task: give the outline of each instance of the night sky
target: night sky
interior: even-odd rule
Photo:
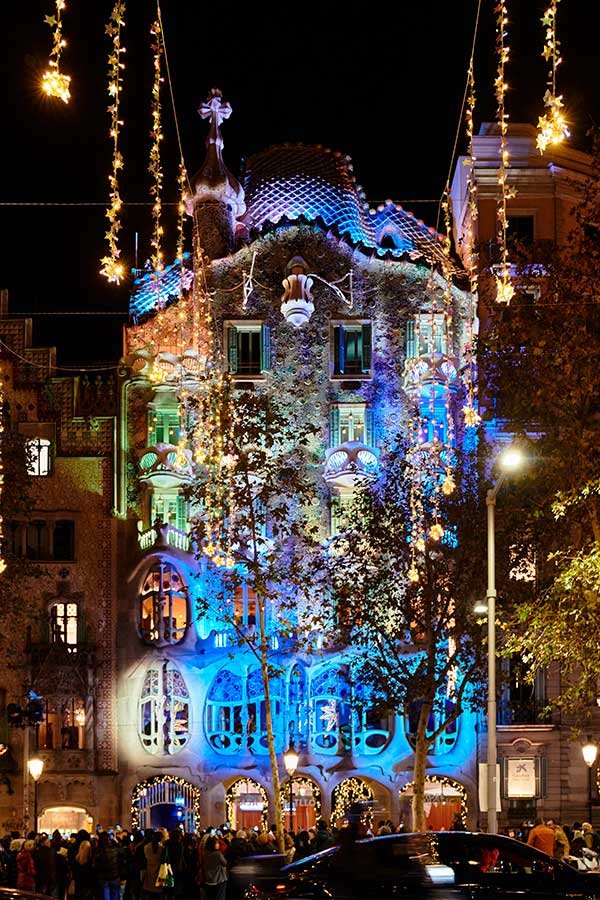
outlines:
[[[318,143],[351,155],[357,179],[373,202],[391,198],[412,209],[429,224],[436,224],[437,204],[412,201],[438,200],[447,177],[464,88],[478,0],[398,0],[394,3],[339,2],[210,3],[187,0],[161,0],[165,34],[186,163],[191,174],[202,164],[206,127],[195,111],[213,85],[221,88],[234,113],[223,127],[226,164],[237,175],[242,158],[276,142]],[[30,0],[3,8],[5,40],[1,58],[3,103],[1,203],[106,203],[110,160],[105,72],[108,41],[103,28],[112,7],[110,0],[68,0],[64,18],[65,49],[62,69],[72,76],[70,105],[41,96],[38,85],[51,45],[51,30],[42,20],[55,9],[53,0]],[[103,205],[58,207],[1,205],[0,286],[9,288],[13,312],[126,311],[128,288],[108,286],[98,273],[105,228]],[[123,101],[125,170],[121,190],[123,201],[138,204],[149,202],[148,162],[152,66],[149,32],[154,6],[151,0],[129,0],[123,37],[127,50]],[[600,4],[578,0],[562,0],[557,15],[564,62],[559,69],[559,90],[564,94],[576,146],[585,148],[585,132],[593,121],[600,122],[600,92],[597,67]],[[507,0],[510,18],[507,110],[512,121],[536,121],[541,111],[546,67],[540,57],[543,35],[539,19],[546,5],[538,0]],[[34,327],[36,343],[58,343],[60,362],[71,364],[115,359],[119,354],[122,316],[39,316]],[[483,0],[476,54],[478,108],[475,122],[493,119],[494,25],[492,0]],[[140,264],[148,257],[150,206],[126,207],[121,254],[133,266],[135,232],[139,232]],[[172,110],[165,85],[165,201],[175,201],[177,156]],[[167,251],[174,249],[174,220],[167,220]],[[462,129],[459,150],[465,149]]]

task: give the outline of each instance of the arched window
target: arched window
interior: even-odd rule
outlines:
[[[314,749],[322,753],[337,754],[350,749],[351,737],[350,688],[342,670],[330,667],[313,679],[311,686],[311,706],[313,726],[311,736],[311,742]]]
[[[142,588],[140,599],[140,634],[144,640],[159,646],[178,643],[185,635],[188,623],[187,600],[184,584],[177,570],[168,562],[160,561],[151,568],[147,575]]]
[[[308,703],[306,670],[301,666],[295,663],[290,673],[288,684],[287,729],[289,742],[293,742],[296,748],[306,748],[308,740]]]
[[[180,751],[188,742],[190,735],[190,704],[189,693],[183,677],[177,668],[170,663],[165,663],[160,666],[154,666],[148,669],[144,679],[140,700],[140,738],[145,749],[150,753],[163,753],[172,755]]]
[[[76,648],[78,637],[78,607],[76,603],[66,603],[61,601],[52,604],[49,611],[49,635],[51,643],[57,643],[61,642],[69,648]]]
[[[246,584],[242,584],[235,587],[233,613],[236,630],[241,633],[245,637],[251,640],[255,637],[258,629],[258,620],[257,599],[256,592]]]
[[[453,718],[455,707],[453,701],[444,697],[441,701],[437,702],[428,719],[426,735],[431,741],[430,747],[428,752],[433,755],[442,755],[450,751],[456,743],[458,736],[458,718]],[[415,748],[415,738],[422,702],[416,701],[411,704],[405,718],[406,736],[411,747]],[[435,738],[432,737],[446,720],[451,720]]]
[[[209,690],[205,713],[205,725],[208,741],[216,752],[227,754],[236,753],[248,747],[255,753],[264,753],[268,751],[266,728],[266,712],[261,672],[258,668],[251,670],[245,678],[224,668],[218,673]],[[282,720],[283,716],[282,687],[279,679],[272,679],[270,685],[273,726],[277,751],[283,750]]]
[[[237,753],[244,744],[243,737],[245,733],[245,715],[243,703],[243,679],[239,675],[225,669],[218,673],[209,690],[206,707],[205,724],[208,741],[215,750],[221,753]]]

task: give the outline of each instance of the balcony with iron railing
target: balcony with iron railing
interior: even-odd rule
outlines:
[[[548,725],[552,723],[552,718],[547,706],[547,702],[543,699],[538,699],[526,701],[511,701],[508,699],[501,699],[498,704],[497,713],[497,725],[501,726]]]
[[[177,528],[170,524],[156,520],[150,528],[144,530],[138,531],[138,543],[141,550],[146,552],[156,547],[166,546],[186,552],[190,552],[191,548],[191,537],[187,532]]]

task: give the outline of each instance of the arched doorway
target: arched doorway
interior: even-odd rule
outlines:
[[[93,819],[83,807],[66,806],[54,806],[45,808],[39,819],[39,825],[38,830],[51,834],[54,830],[58,830],[63,834],[69,835],[74,832],[84,829],[91,833],[93,826]]]
[[[458,814],[462,824],[466,826],[467,804],[467,793],[465,788],[462,784],[444,776],[429,776],[425,782],[424,805],[427,831],[450,830]],[[414,786],[412,782],[404,786],[400,791],[400,798],[412,798]]]
[[[241,778],[234,781],[226,791],[226,800],[227,818],[234,830],[242,829],[244,830],[256,828],[264,831],[268,825],[268,798],[265,789],[255,780],[248,778]]]
[[[133,790],[131,814],[132,827],[141,829],[165,827],[170,831],[182,824],[186,832],[195,832],[199,826],[199,808],[200,792],[197,787],[181,778],[169,775],[154,776],[137,784]]]
[[[284,813],[284,827],[297,833],[314,826],[321,815],[321,792],[319,786],[312,780],[303,776],[294,776],[290,783],[289,777],[281,786],[281,800]],[[291,801],[291,816],[290,813],[290,799]]]
[[[361,812],[361,818],[366,824],[370,824],[371,815],[370,810],[375,798],[372,788],[363,780],[355,777],[350,777],[337,784],[332,793],[332,804],[331,825],[340,828],[347,823],[349,814],[353,806],[359,805]]]

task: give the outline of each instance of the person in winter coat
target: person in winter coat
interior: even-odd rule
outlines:
[[[34,852],[34,857],[36,872],[36,890],[40,893],[49,895],[53,895],[56,885],[56,854],[49,837],[43,835],[39,840],[37,848]]]
[[[218,838],[210,836],[207,841],[204,848],[203,856],[204,886],[208,900],[225,900],[226,894],[228,876],[227,863],[223,854],[219,849],[219,843]]]
[[[92,900],[95,893],[95,876],[92,861],[92,849],[90,840],[82,839],[72,861],[72,871],[75,884],[75,896],[76,900]]]
[[[110,836],[107,832],[101,832],[99,836],[98,849],[94,860],[96,877],[98,881],[99,894],[100,900],[120,900],[121,858],[121,850],[111,841]]]
[[[36,891],[36,872],[33,853],[35,845],[33,840],[26,840],[17,856],[17,880],[16,885],[18,889],[29,891]]]
[[[155,898],[164,893],[164,889],[162,885],[157,886],[156,883],[163,856],[162,835],[159,831],[154,831],[151,836],[150,842],[146,843],[144,847],[144,853],[146,864],[142,884],[142,888],[144,895]]]

